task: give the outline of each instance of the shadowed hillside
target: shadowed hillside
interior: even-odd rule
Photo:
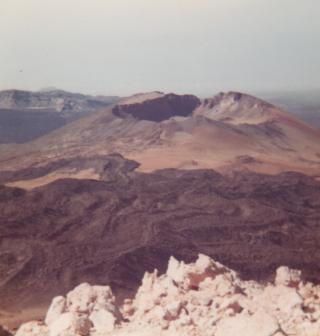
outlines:
[[[66,292],[79,283],[86,281],[96,284],[110,284],[119,297],[131,294],[138,285],[141,277],[146,270],[152,271],[156,266],[163,273],[170,254],[190,262],[200,251],[241,272],[242,277],[254,279],[267,279],[277,266],[284,265],[301,269],[308,279],[319,281],[319,243],[320,183],[309,177],[296,173],[284,173],[273,176],[240,171],[228,177],[211,170],[195,170],[189,171],[166,169],[147,174],[135,172],[136,163],[123,159],[119,154],[106,157],[94,157],[86,161],[82,159],[60,162],[64,167],[86,169],[91,161],[95,172],[101,173],[101,180],[75,179],[61,179],[30,191],[4,186],[0,188],[0,298],[1,323],[9,323],[40,316],[53,296]],[[29,175],[35,177],[44,173],[31,169]],[[16,174],[23,176],[29,172],[24,171]],[[42,168],[50,172],[53,167]],[[8,174],[1,179],[11,179]]]

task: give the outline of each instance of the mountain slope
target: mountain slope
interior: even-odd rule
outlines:
[[[222,92],[210,99],[205,99],[200,107],[195,113],[196,114],[202,115],[214,120],[224,121],[235,125],[242,124],[258,124],[279,118],[285,115],[285,113],[281,111],[271,104],[255,97],[237,92],[232,92],[224,93]]]
[[[301,269],[308,279],[319,282],[320,264],[319,244],[320,182],[298,173],[284,173],[273,176],[240,171],[232,176],[224,176],[211,170],[197,170],[187,171],[168,169],[147,174],[135,172],[136,163],[124,160],[119,154],[87,160],[81,159],[60,162],[54,167],[41,167],[47,171],[56,170],[61,166],[72,168],[86,169],[91,163],[97,172],[104,172],[101,181],[84,179],[61,179],[29,191],[11,187],[0,187],[0,323],[38,317],[45,311],[52,297],[66,292],[81,282],[109,284],[120,297],[134,291],[145,271],[152,271],[156,266],[163,273],[170,254],[190,262],[199,252],[207,254],[240,272],[243,277],[255,279],[267,279],[277,266],[286,265]],[[36,177],[42,174],[37,167],[29,171],[16,172],[19,179],[24,175]]]
[[[0,148],[0,169],[6,171],[44,165],[58,160],[80,156],[87,157],[117,152],[140,163],[140,171],[151,171],[164,168],[181,168],[185,169],[212,168],[223,173],[239,170],[246,170],[274,174],[284,171],[296,171],[315,176],[320,176],[320,131],[315,129],[272,105],[254,97],[239,93],[220,94],[212,99],[207,99],[201,102],[197,97],[188,95],[182,96],[156,92],[148,94],[141,94],[121,100],[117,105],[79,119],[49,134],[27,144]]]

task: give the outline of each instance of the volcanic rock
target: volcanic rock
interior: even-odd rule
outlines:
[[[122,316],[119,320],[116,314],[104,309],[103,304],[98,307],[93,308],[91,293],[95,293],[95,287],[87,284],[80,285],[68,296],[81,303],[81,313],[77,307],[56,316],[54,322],[48,325],[32,322],[21,326],[17,335],[40,336],[59,336],[63,335],[74,336],[143,335],[147,336],[155,335],[224,336],[244,335],[249,336],[317,336],[320,332],[320,286],[315,286],[300,280],[296,289],[283,284],[272,283],[262,284],[252,281],[242,281],[237,273],[204,255],[200,255],[195,263],[187,264],[178,261],[171,257],[166,274],[159,276],[157,270],[152,273],[146,273],[134,299],[126,301],[120,309]],[[98,287],[109,295],[99,297],[105,305],[115,302],[109,287]],[[216,289],[223,287],[225,281],[233,289],[223,294]],[[297,298],[294,304],[282,304],[289,299],[288,294]],[[282,268],[280,273],[287,272],[287,276],[298,271]],[[197,288],[188,287],[193,282],[195,273],[197,277]],[[51,304],[56,306],[57,298]],[[309,291],[308,299],[304,294]],[[91,326],[89,320],[94,323]]]
[[[23,316],[43,317],[52,297],[67,293],[79,283],[85,282],[111,286],[119,300],[129,296],[135,291],[144,272],[158,268],[160,273],[165,271],[168,258],[172,255],[188,262],[193,261],[199,251],[236,270],[246,279],[271,280],[277,267],[284,265],[303,270],[303,278],[315,282],[320,281],[318,244],[319,240],[320,184],[315,179],[296,173],[284,173],[274,176],[245,172],[224,176],[211,170],[200,170],[186,171],[171,169],[163,170],[148,174],[136,172],[132,169],[136,164],[114,154],[103,161],[102,157],[92,160],[97,173],[103,175],[102,180],[60,179],[29,191],[13,187],[0,187],[0,309],[12,314],[11,323],[7,317],[0,322],[10,327]],[[169,273],[174,282],[181,283],[187,289],[197,289],[202,283],[202,274],[181,265],[176,269],[173,258],[170,262]],[[222,266],[215,266],[215,289],[222,295],[233,292],[232,279],[226,279]],[[299,280],[299,275],[282,268],[277,272],[276,283],[295,289]],[[199,259],[197,266],[207,268],[208,276],[214,269],[206,259]],[[63,165],[77,168],[76,162],[87,167],[87,162],[76,159],[74,163],[65,161]],[[62,298],[53,312],[64,310]],[[185,269],[189,272],[188,283],[183,280]],[[39,172],[37,167],[29,172],[36,177]],[[50,172],[50,166],[42,168]],[[22,173],[28,176],[28,170]],[[22,309],[26,315],[20,315]]]
[[[32,321],[22,325],[15,334],[15,336],[49,336],[49,329],[47,326],[40,322],[36,321]]]

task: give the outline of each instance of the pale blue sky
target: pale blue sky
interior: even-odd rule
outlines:
[[[320,88],[320,0],[0,0],[0,89],[15,88],[35,90],[44,87],[53,86],[67,90],[100,94],[112,94],[125,95],[137,92],[155,90],[185,92],[206,95],[223,90],[237,90],[251,92],[265,90],[292,90]]]

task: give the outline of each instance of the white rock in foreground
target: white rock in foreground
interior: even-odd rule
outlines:
[[[216,336],[233,336],[238,335],[251,336],[262,335],[268,336],[275,335],[280,329],[279,325],[276,319],[263,311],[260,310],[252,315],[244,313],[238,314],[235,316],[222,320],[219,324],[217,329]]]
[[[33,321],[35,322],[29,322],[22,325],[19,329],[15,335],[16,336],[46,336],[49,334],[49,330],[47,326],[44,325],[39,322]]]
[[[253,281],[242,281],[235,272],[204,255],[199,255],[198,261],[191,264],[186,264],[171,257],[166,274],[159,276],[157,271],[145,274],[134,300],[127,299],[119,310],[115,305],[115,299],[109,286],[91,286],[85,283],[77,287],[65,297],[60,296],[53,299],[44,323],[30,322],[21,326],[16,335],[23,336],[150,336],[158,335],[169,336],[276,336],[320,336],[320,286],[302,282],[300,272],[281,266],[277,271],[274,283],[263,285]]]

